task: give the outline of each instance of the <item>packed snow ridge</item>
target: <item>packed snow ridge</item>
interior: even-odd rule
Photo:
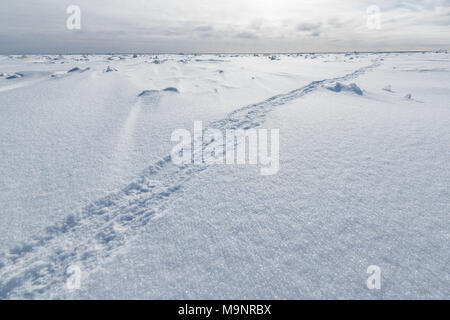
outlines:
[[[339,82],[337,82],[334,86],[328,87],[326,88],[329,90],[336,92],[341,92],[343,91],[350,92],[354,93],[358,95],[363,95],[363,91],[354,83],[349,84],[351,85],[346,85]]]

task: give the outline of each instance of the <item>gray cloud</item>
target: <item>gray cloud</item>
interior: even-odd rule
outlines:
[[[241,32],[235,35],[236,38],[249,39],[256,39],[259,37],[255,34],[250,32]]]
[[[310,33],[309,34],[310,36],[315,37],[319,37],[321,33],[322,25],[322,23],[318,22],[320,23],[302,23],[297,26],[297,31]]]
[[[212,31],[214,29],[213,26],[209,25],[205,26],[199,26],[195,28],[195,31],[199,31],[204,32]]]
[[[322,25],[321,23],[302,23],[297,26],[297,30],[300,31],[316,31],[320,29]]]

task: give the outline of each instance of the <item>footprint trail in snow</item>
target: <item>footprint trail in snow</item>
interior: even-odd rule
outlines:
[[[80,213],[68,216],[63,222],[47,228],[43,236],[34,237],[34,240],[22,246],[14,248],[0,258],[0,299],[27,298],[61,298],[69,294],[65,288],[68,266],[78,265],[86,275],[123,248],[127,241],[136,235],[138,230],[149,222],[154,216],[163,212],[169,204],[182,195],[181,189],[184,183],[200,172],[208,168],[208,165],[199,166],[189,165],[178,167],[172,163],[170,156],[166,157],[144,170],[139,179],[117,192],[109,195],[83,208]],[[246,106],[231,113],[224,119],[210,123],[209,127],[222,130],[231,129],[248,129],[257,127],[264,123],[267,114],[272,110],[324,86],[353,79],[378,66],[380,62],[376,61],[369,66],[361,68],[344,76],[316,81],[285,94],[276,95],[262,102]],[[145,104],[149,98],[144,94],[132,109],[124,128],[123,146],[128,146],[141,103]],[[125,149],[121,150],[126,155],[126,147]]]

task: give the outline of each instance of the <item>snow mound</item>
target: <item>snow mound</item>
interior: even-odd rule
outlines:
[[[80,71],[80,68],[76,67],[73,68],[67,71],[69,73],[73,72]]]
[[[90,70],[90,68],[88,67],[84,69],[80,69],[79,67],[75,67],[67,71],[67,73],[78,72],[84,72]]]
[[[153,95],[157,93],[164,92],[170,92],[179,93],[179,90],[177,88],[173,87],[169,87],[162,90],[144,90],[139,94],[138,95],[139,97],[144,96]]]
[[[74,67],[67,71],[58,72],[54,72],[51,76],[52,78],[56,78],[65,76],[71,73],[81,73],[90,70],[90,68],[88,67],[84,69],[82,69],[78,67]]]
[[[20,78],[24,76],[23,74],[19,73],[0,73],[0,77],[6,77],[4,78],[8,80],[13,79]]]
[[[392,90],[392,86],[390,85],[388,85],[384,87],[383,90],[389,92],[393,93],[395,91]]]
[[[363,93],[362,90],[354,83],[349,84],[351,85],[346,85],[339,82],[338,82],[332,87],[325,87],[329,90],[336,92],[341,92],[343,91],[352,92],[358,95],[361,95],[362,97]]]
[[[169,87],[162,90],[165,92],[172,92],[179,93],[179,90],[177,88],[173,87]]]
[[[118,69],[108,66],[105,70],[105,72],[114,72],[118,71]]]
[[[144,90],[139,94],[138,95],[139,97],[149,95],[150,95],[160,92],[157,90]]]

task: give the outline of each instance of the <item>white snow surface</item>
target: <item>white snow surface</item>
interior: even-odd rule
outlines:
[[[248,55],[124,55],[0,56],[0,299],[179,299],[449,299],[450,127],[450,55],[443,53],[428,53]],[[191,130],[196,120],[213,129],[280,129],[280,170],[275,176],[260,176],[258,166],[232,165],[174,166],[169,155],[174,144],[169,140],[174,129]],[[366,288],[368,266],[377,265],[382,269],[382,286],[379,291]],[[81,269],[81,287],[70,291],[66,284],[70,265]]]

